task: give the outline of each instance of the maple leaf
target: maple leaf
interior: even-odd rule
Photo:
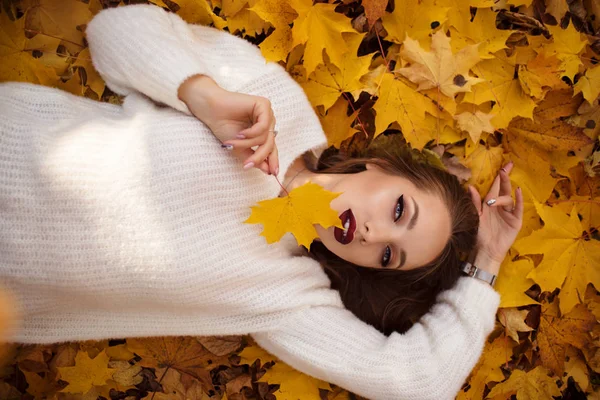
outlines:
[[[355,111],[349,115],[347,115],[348,107],[348,102],[343,98],[339,98],[335,104],[330,108],[325,116],[321,116],[320,118],[322,125],[328,139],[328,144],[339,149],[342,142],[355,134],[357,130],[351,126],[358,114],[358,111]]]
[[[500,395],[509,396],[516,393],[518,399],[530,400],[541,399],[549,399],[555,396],[561,396],[561,393],[556,383],[554,378],[549,377],[547,370],[543,367],[539,366],[530,371],[526,372],[517,369],[513,369],[510,377],[505,381],[495,386],[487,396],[492,398]]]
[[[341,64],[334,64],[329,61],[329,57],[324,57],[324,64],[319,65],[302,86],[313,106],[323,105],[325,110],[329,109],[344,92],[354,92],[359,94],[363,85],[360,81],[361,77],[368,73],[371,59],[371,56],[356,57],[356,53],[365,34],[344,34],[349,51],[343,55]]]
[[[374,25],[374,23],[384,15],[385,15],[385,10],[387,6],[389,0],[363,0],[362,4],[364,7],[366,17],[370,28]]]
[[[475,150],[467,157],[463,161],[464,165],[471,169],[472,173],[472,176],[468,183],[476,187],[480,193],[487,193],[499,169],[502,165],[502,159],[503,149],[500,147],[496,147],[484,145],[478,143]]]
[[[498,382],[504,380],[504,375],[500,368],[503,364],[507,364],[512,355],[512,349],[517,345],[503,336],[498,336],[492,343],[486,342],[482,355],[473,369],[468,380],[470,388],[466,392],[461,390],[457,396],[457,400],[483,399],[483,395],[487,382]]]
[[[594,315],[582,304],[577,305],[567,314],[560,317],[558,302],[556,301],[550,303],[542,303],[542,307],[536,340],[539,347],[539,352],[543,365],[549,368],[558,376],[562,376],[564,371],[564,365],[568,346],[573,346],[579,349],[583,349],[590,345],[592,341],[590,334],[592,328],[596,322]]]
[[[249,36],[255,36],[269,29],[269,25],[260,16],[247,6],[253,7],[256,4],[257,0],[238,0],[237,2],[233,2],[233,4],[242,4],[241,8],[238,6],[235,7],[235,12],[231,15],[227,17],[227,25],[231,33],[242,32]]]
[[[188,375],[196,379],[202,383],[206,390],[214,390],[210,376],[209,370],[209,366],[215,367],[220,364],[218,357],[208,351],[193,337],[149,337],[151,338],[127,339],[127,344],[129,349],[139,355],[142,359],[139,363],[141,366],[153,368],[162,368],[166,367]]]
[[[582,92],[584,97],[588,102],[593,103],[596,98],[600,95],[600,66],[596,66],[592,68],[588,68],[584,76],[582,76],[576,84],[574,88],[576,93]]]
[[[397,79],[390,73],[385,73],[382,79],[379,93],[379,97],[373,108],[376,113],[375,124],[376,128],[375,133],[375,138],[389,127],[390,123],[397,122],[400,126],[404,136],[409,143],[415,148],[420,149],[430,140],[434,138],[435,133],[423,126],[426,112],[434,116],[437,112],[437,109],[431,100],[419,93],[403,82]]]
[[[555,26],[548,25],[547,28],[552,36],[552,41],[543,43],[542,50],[549,54],[555,54],[561,61],[561,69],[565,71],[565,75],[571,78],[578,72],[579,67],[582,63],[579,54],[585,48],[586,41],[581,39],[581,35],[574,27],[572,23],[565,29]]]
[[[519,82],[515,77],[515,55],[507,58],[504,54],[504,50],[496,53],[495,58],[481,61],[473,70],[479,76],[487,81],[472,88],[471,92],[465,93],[463,101],[477,104],[481,104],[488,101],[494,101],[495,103],[491,113],[496,114],[491,122],[496,129],[505,128],[514,117],[519,116],[526,118],[532,118],[534,109],[536,104],[523,90]]]
[[[330,208],[330,202],[342,193],[333,193],[325,190],[319,185],[310,182],[290,191],[287,197],[259,201],[257,206],[253,206],[251,216],[244,222],[251,224],[263,224],[263,231],[260,235],[266,238],[267,243],[273,243],[279,240],[287,232],[292,233],[299,244],[308,248],[312,242],[318,235],[313,225],[320,224],[324,229],[332,226],[343,228],[337,212]]]
[[[324,62],[322,54],[325,49],[333,64],[338,65],[342,65],[342,56],[348,50],[342,36],[342,32],[355,32],[348,18],[341,14],[335,12],[336,5],[319,3],[313,5],[311,0],[293,0],[288,3],[295,9],[299,16],[294,22],[292,31],[293,39],[293,46],[301,44],[306,44],[304,56],[304,65],[309,76],[316,69],[317,65]]]
[[[275,365],[268,369],[266,373],[257,381],[262,382],[281,382],[279,390],[274,393],[277,399],[286,400],[295,400],[299,399],[306,400],[322,400],[318,389],[332,390],[330,384],[326,382],[301,373],[282,362],[276,357],[271,355],[258,346],[247,346],[239,355],[244,363],[251,365],[258,359],[263,364],[274,361]]]
[[[51,398],[55,395],[59,388],[56,382],[52,379],[50,379],[50,374],[45,374],[45,377],[41,377],[36,373],[21,369],[21,371],[25,377],[28,385],[27,389],[27,393],[31,394],[36,399],[41,398]]]
[[[0,13],[0,76],[2,80],[27,82],[34,83],[40,83],[46,85],[51,85],[57,81],[58,77],[54,69],[46,66],[41,63],[32,56],[31,51],[37,48],[31,45],[31,41],[25,37],[24,31],[25,18],[12,22],[6,13]],[[51,38],[50,37],[49,41],[54,45],[49,47],[56,49],[61,40]]]
[[[524,292],[528,290],[535,282],[531,279],[526,277],[529,272],[534,268],[533,262],[525,258],[514,261],[512,261],[507,257],[500,269],[495,287],[496,291],[501,294],[501,299],[500,308],[515,307],[532,304],[538,304],[538,302],[525,294]]]
[[[220,17],[214,14],[211,6],[206,1],[190,0],[171,0],[170,2],[175,4],[180,8],[176,10],[178,15],[187,22],[196,24],[209,25],[213,22],[216,28],[222,29],[226,26],[226,22]]]
[[[437,88],[446,96],[453,97],[458,93],[470,91],[472,86],[485,80],[468,75],[469,71],[480,59],[477,50],[477,45],[469,45],[462,49],[456,54],[452,54],[450,46],[450,39],[442,31],[438,31],[432,36],[431,52],[425,52],[418,41],[411,39],[408,35],[404,41],[401,56],[413,63],[408,67],[401,68],[397,71],[419,85],[417,90],[423,90]]]
[[[395,6],[394,13],[385,14],[382,18],[382,23],[388,34],[386,40],[402,43],[405,39],[406,35],[410,34],[412,38],[418,41],[424,41],[434,32],[436,28],[444,24],[447,18],[447,14],[450,7],[444,7],[437,4],[435,0],[405,0]]]
[[[478,143],[482,132],[494,133],[494,128],[490,121],[494,116],[491,114],[487,114],[478,110],[474,113],[470,112],[464,112],[454,116],[460,129],[468,132],[473,142],[474,143]]]
[[[458,51],[468,45],[478,44],[478,51],[481,59],[492,58],[494,53],[502,49],[506,48],[506,41],[512,33],[512,30],[495,28],[496,24],[497,12],[490,9],[478,9],[475,17],[472,17],[470,12],[455,13],[456,17],[451,19],[452,49]]]
[[[259,0],[249,9],[255,13],[261,18],[275,27],[275,29],[259,46],[263,55],[267,60],[276,62],[286,59],[293,46],[293,40],[291,28],[289,26],[294,19],[298,17],[298,14],[287,2],[278,0]]]
[[[524,322],[529,312],[528,310],[518,310],[515,308],[504,308],[499,310],[498,314],[498,318],[501,323],[505,328],[505,334],[513,339],[517,343],[519,343],[519,339],[518,332],[528,332],[534,330]]]
[[[560,70],[560,61],[555,55],[547,56],[543,53],[539,53],[536,57],[528,61],[526,65],[518,65],[518,78],[524,92],[533,97],[540,99],[544,98],[547,92],[552,89],[565,88],[569,87],[559,78],[564,70]]]
[[[559,295],[561,312],[565,314],[575,306],[583,296],[588,282],[593,283],[596,287],[600,287],[600,271],[597,267],[600,263],[600,247],[593,240],[589,241],[585,235],[575,207],[571,211],[570,216],[566,215],[560,210],[537,204],[537,211],[544,222],[544,227],[534,232],[529,236],[518,240],[514,245],[515,249],[521,254],[543,254],[544,258],[540,264],[526,276],[532,279],[541,287],[542,291],[553,291],[556,287],[561,289]]]
[[[108,355],[103,351],[97,355],[94,359],[91,359],[85,351],[79,351],[76,356],[75,361],[75,366],[71,367],[58,367],[60,374],[60,379],[70,384],[61,391],[68,393],[87,393],[94,386],[106,385],[107,380],[111,379],[115,370],[107,367],[109,359]]]
[[[174,399],[199,400],[209,399],[200,382],[193,380],[187,379],[185,375],[176,370],[166,367],[168,368],[157,368],[155,372],[156,376],[161,376],[160,384],[162,387],[163,392],[151,392],[142,400],[170,400]]]

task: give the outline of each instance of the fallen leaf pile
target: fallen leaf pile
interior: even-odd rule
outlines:
[[[267,60],[281,63],[303,87],[321,120],[331,146],[353,155],[368,147],[409,147],[486,193],[500,165],[513,160],[512,184],[522,188],[525,201],[524,227],[504,262],[495,288],[502,296],[496,324],[477,365],[458,394],[458,399],[503,399],[600,398],[600,252],[600,99],[600,2],[594,0],[262,0],[152,0],[157,5],[180,15],[185,21],[223,28],[258,45]],[[13,346],[6,349],[0,375],[0,399],[349,399],[357,396],[297,372],[252,344],[249,337],[205,338],[179,337],[71,343],[49,346]],[[0,81],[16,80],[56,87],[88,98],[116,103],[120,101],[104,84],[93,68],[84,37],[85,25],[100,9],[144,1],[122,0],[1,0],[0,5]],[[306,217],[300,210],[311,206],[291,193],[289,198],[259,205],[250,219],[265,224],[264,235],[270,243],[282,237],[278,224]],[[298,241],[309,242],[311,233],[304,233]]]

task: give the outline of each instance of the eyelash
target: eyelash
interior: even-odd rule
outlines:
[[[397,222],[403,216],[405,211],[403,195],[401,195],[396,204],[396,206],[394,216],[398,213],[398,208],[400,208],[400,215],[397,217],[395,217],[394,222]],[[389,246],[386,246],[382,260],[382,265],[383,267],[387,267],[391,258],[391,250]],[[387,261],[383,261],[386,259],[386,254],[387,256]]]

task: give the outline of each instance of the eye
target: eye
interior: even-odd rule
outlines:
[[[404,203],[403,194],[398,200],[396,206],[395,213],[395,217],[394,222],[396,222],[401,218],[404,213]]]
[[[389,246],[386,246],[383,257],[382,258],[382,265],[383,267],[387,267],[390,261],[391,255],[391,250]]]

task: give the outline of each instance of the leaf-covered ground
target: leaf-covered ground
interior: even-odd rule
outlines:
[[[151,0],[192,23],[211,24],[259,44],[266,59],[282,63],[305,90],[321,118],[331,145],[353,154],[367,146],[412,146],[435,164],[443,165],[462,180],[486,192],[499,166],[510,160],[516,163],[510,179],[523,189],[526,205],[523,229],[504,263],[496,287],[502,298],[495,331],[491,334],[479,362],[457,397],[461,399],[501,399],[600,398],[600,261],[600,155],[598,137],[600,130],[600,0],[591,0],[295,0]],[[5,399],[314,399],[348,399],[356,396],[297,372],[252,345],[248,337],[195,338],[183,337],[72,343],[50,346],[6,346],[0,371],[0,398]],[[119,102],[93,69],[84,37],[86,23],[101,9],[144,0],[0,0],[0,81],[15,80],[43,84],[102,101]]]

